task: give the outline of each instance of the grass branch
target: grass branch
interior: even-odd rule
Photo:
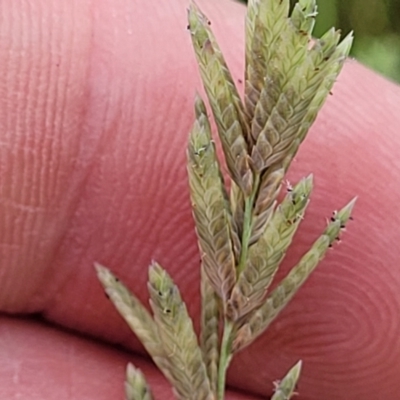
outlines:
[[[235,353],[245,348],[264,332],[294,296],[338,238],[350,218],[355,199],[332,216],[327,227],[300,260],[271,292],[270,286],[306,212],[313,186],[312,174],[292,187],[288,183],[286,196],[279,202],[279,194],[284,184],[285,175],[340,72],[352,44],[352,34],[340,42],[340,32],[331,28],[321,39],[311,39],[316,13],[316,0],[300,0],[291,11],[289,0],[249,0],[245,26],[246,43],[244,80],[245,88],[242,100],[207,18],[192,1],[188,11],[188,26],[204,87],[215,122],[229,176],[224,176],[217,153],[205,102],[196,94],[194,103],[195,119],[189,137],[187,152],[187,166],[191,203],[201,257],[201,332],[199,341],[181,294],[166,270],[156,263],[150,265],[148,286],[152,314],[147,310],[133,294],[104,267],[96,265],[98,277],[110,299],[140,340],[171,384],[177,399],[224,400],[228,367]],[[141,372],[130,365],[127,372],[126,395],[127,400],[151,400],[153,396]],[[276,386],[272,400],[287,400],[294,394],[302,363],[298,362]]]

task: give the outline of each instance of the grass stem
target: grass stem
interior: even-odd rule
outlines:
[[[232,358],[232,350],[231,352],[232,339],[233,323],[225,318],[224,324],[224,328],[221,346],[219,363],[218,374],[218,385],[217,400],[224,400],[225,385],[226,377],[227,370],[229,365]]]
[[[254,180],[254,185],[253,190],[250,196],[245,199],[245,208],[244,213],[243,228],[241,248],[239,263],[237,269],[237,275],[239,276],[244,269],[248,256],[248,250],[252,232],[252,214],[254,206],[255,199],[258,191],[260,178],[259,174],[256,174]]]

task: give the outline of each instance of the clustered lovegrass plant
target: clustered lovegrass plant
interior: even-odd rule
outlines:
[[[311,35],[316,15],[315,0],[300,0],[290,13],[289,0],[249,0],[246,18],[245,94],[242,101],[206,18],[193,2],[188,11],[189,29],[203,82],[218,130],[229,178],[227,185],[216,152],[205,104],[197,94],[195,101],[195,121],[190,135],[187,153],[187,166],[193,213],[201,256],[201,294],[202,308],[200,341],[196,336],[191,319],[177,287],[166,271],[154,261],[150,267],[148,286],[152,315],[129,290],[104,267],[96,265],[98,276],[112,302],[143,344],[155,363],[170,382],[177,399],[216,400],[224,399],[226,373],[233,355],[247,346],[262,334],[292,298],[337,238],[349,219],[354,204],[353,200],[329,219],[327,228],[273,291],[268,289],[304,215],[312,189],[312,175],[303,179],[293,187],[288,186],[286,195],[279,205],[277,199],[283,185],[286,172],[337,77],[353,43],[351,34],[339,43],[340,33],[332,28],[321,39],[313,40]],[[125,388],[127,400],[149,400],[154,398],[140,370],[128,364]],[[276,386],[272,400],[289,399],[294,392],[301,368],[300,360]]]

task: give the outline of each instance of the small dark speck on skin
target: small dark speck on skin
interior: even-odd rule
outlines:
[[[241,84],[243,83],[242,79],[238,79],[238,83]]]
[[[211,21],[208,20],[207,23],[210,27],[211,24]]]

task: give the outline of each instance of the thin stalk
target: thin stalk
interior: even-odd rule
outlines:
[[[232,333],[235,325],[225,317],[224,322],[223,335],[221,344],[218,374],[217,397],[218,400],[224,400],[226,374],[233,355],[232,352],[232,342],[233,338]],[[245,267],[248,255],[248,251],[252,230],[252,214],[257,193],[259,188],[260,176],[259,174],[255,174],[254,179],[254,185],[250,196],[245,199],[245,206],[243,222],[243,232],[242,237],[241,250],[237,272],[238,276],[242,272]]]
[[[239,263],[237,269],[237,275],[239,275],[244,269],[247,261],[249,244],[251,236],[252,230],[252,213],[257,192],[259,188],[260,175],[255,173],[253,190],[251,194],[245,201],[245,206],[243,224],[243,228],[241,248]]]
[[[233,323],[225,318],[224,323],[224,330],[221,345],[219,364],[218,373],[218,385],[217,400],[224,400],[225,385],[226,377],[226,373],[229,365],[232,358],[232,353],[231,349],[232,343],[232,339]]]

